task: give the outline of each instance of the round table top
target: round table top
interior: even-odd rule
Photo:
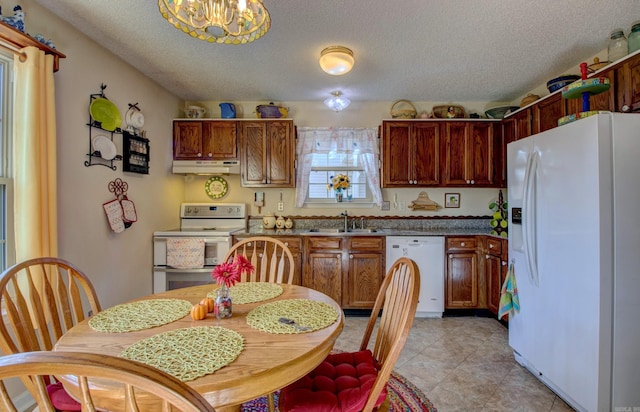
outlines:
[[[118,356],[124,349],[141,340],[157,334],[183,328],[205,326],[219,326],[236,331],[244,337],[244,348],[235,361],[211,374],[186,382],[198,391],[217,409],[229,407],[233,410],[242,403],[275,391],[293,382],[311,371],[328,355],[343,327],[343,314],[341,308],[334,300],[320,292],[302,286],[282,284],[283,293],[274,299],[249,304],[233,305],[233,317],[225,319],[218,319],[210,312],[205,320],[195,321],[188,315],[174,322],[148,329],[124,333],[106,333],[93,330],[86,320],[73,327],[56,343],[54,350],[88,352]],[[251,310],[265,303],[286,299],[306,299],[327,303],[338,311],[338,319],[328,327],[313,332],[286,334],[273,334],[257,330],[247,324],[246,317]],[[169,291],[147,296],[137,300],[167,298],[187,300],[194,304],[200,302],[216,285],[203,285]],[[74,381],[59,377],[66,386]],[[105,398],[109,398],[109,387],[104,387]],[[73,387],[67,389],[73,394]]]

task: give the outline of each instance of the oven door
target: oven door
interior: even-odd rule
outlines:
[[[158,293],[181,288],[215,283],[212,277],[212,273],[213,267],[207,267],[200,269],[176,269],[164,267],[154,267],[153,280],[153,293]]]
[[[222,261],[229,250],[231,245],[231,237],[225,236],[219,237],[202,237],[205,241],[205,267],[218,265]],[[164,236],[154,236],[154,267],[167,267],[167,239],[170,237]],[[178,238],[182,236],[174,236]]]
[[[211,237],[209,233],[207,237],[197,237],[205,240],[205,265],[203,268],[187,269],[178,269],[167,266],[167,238],[184,237],[186,236],[154,236],[153,294],[171,290],[191,286],[213,283],[212,274],[214,267],[222,262],[229,250],[232,237],[226,236]]]

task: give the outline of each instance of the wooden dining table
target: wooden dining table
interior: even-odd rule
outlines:
[[[204,320],[194,320],[188,315],[176,321],[153,328],[121,333],[108,333],[92,330],[88,319],[71,328],[55,345],[54,351],[73,351],[97,353],[117,356],[130,345],[157,334],[183,328],[203,326],[220,326],[240,333],[244,338],[244,348],[234,361],[212,373],[186,382],[204,396],[217,411],[239,411],[242,403],[271,393],[299,379],[319,365],[330,352],[343,327],[344,315],[339,305],[325,294],[302,286],[282,284],[283,293],[271,300],[246,304],[234,304],[232,318],[218,319],[210,312]],[[269,333],[255,329],[247,323],[247,314],[253,309],[265,303],[285,299],[305,299],[326,303],[335,308],[338,314],[337,321],[324,328],[311,332],[284,334]],[[216,285],[201,285],[154,294],[135,300],[154,299],[183,299],[195,304],[214,289]],[[58,377],[72,396],[77,388],[74,377]],[[109,399],[119,389],[106,385],[98,390],[105,395],[103,399]],[[99,392],[97,406],[101,397]]]

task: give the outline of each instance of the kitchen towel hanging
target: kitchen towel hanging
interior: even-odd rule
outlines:
[[[205,261],[205,243],[204,239],[182,238],[168,238],[166,248],[167,252],[167,266],[179,269],[188,269],[203,268]]]
[[[519,300],[516,282],[513,265],[513,262],[511,262],[501,290],[501,295],[498,315],[498,319],[500,319],[509,312],[512,317],[515,312],[519,312],[520,308]]]

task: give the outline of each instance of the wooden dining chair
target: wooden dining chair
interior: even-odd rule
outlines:
[[[79,269],[68,261],[53,257],[42,257],[28,260],[12,266],[0,274],[0,308],[5,315],[0,322],[0,348],[4,354],[14,354],[24,352],[52,350],[54,345],[66,331],[92,314],[102,310],[96,292],[87,276]],[[37,388],[28,381],[23,382],[33,396],[37,396]],[[61,388],[61,396],[66,394]],[[73,403],[70,398],[68,403]]]
[[[19,409],[5,387],[5,381],[16,377],[33,382],[35,390],[32,394],[40,412],[56,412],[47,392],[47,378],[52,375],[69,376],[78,383],[77,396],[85,411],[105,410],[114,411],[133,411],[144,406],[146,410],[196,412],[214,411],[213,407],[194,389],[187,384],[160,370],[143,363],[118,357],[88,353],[39,351],[15,354],[0,357],[0,410],[11,412],[15,412]],[[103,384],[109,382],[122,387],[120,398],[99,401],[92,380],[98,380]]]
[[[386,386],[391,373],[405,343],[414,319],[419,296],[420,272],[415,262],[408,258],[402,257],[395,261],[387,273],[380,288],[358,352],[343,352],[330,354],[322,363],[306,376],[282,389],[279,400],[279,410],[283,412],[295,410],[334,411],[360,411],[387,410],[389,406]],[[372,348],[368,346],[377,323],[378,325],[376,338]]]
[[[295,269],[293,256],[288,247],[285,243],[275,238],[269,237],[258,236],[243,239],[233,245],[225,257],[223,262],[230,262],[239,254],[245,256],[251,263],[255,267],[255,271],[248,277],[246,273],[242,273],[241,282],[250,282],[255,281],[259,282],[282,283],[292,284],[294,277],[294,273]]]

